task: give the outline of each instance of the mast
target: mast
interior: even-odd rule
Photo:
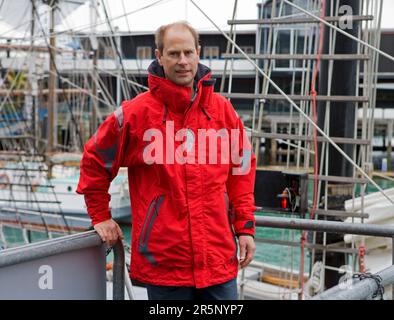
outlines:
[[[49,29],[50,35],[50,45],[49,52],[50,50],[49,73],[49,79],[48,86],[49,90],[48,103],[48,118],[47,135],[48,139],[47,148],[47,153],[50,154],[55,151],[56,137],[57,137],[56,130],[56,117],[55,119],[56,111],[56,82],[57,80],[55,62],[56,56],[56,52],[54,49],[56,45],[56,40],[54,34],[55,7],[57,3],[57,0],[47,0],[46,4],[50,6],[50,15],[49,19],[50,23]]]
[[[97,39],[95,35],[96,31],[97,11],[97,0],[91,0],[90,9],[92,27],[91,28],[91,35],[90,39],[92,50],[93,57],[92,70],[92,91],[93,95],[92,100],[92,107],[91,130],[91,135],[94,134],[97,128],[97,113],[98,103],[97,99],[98,89],[97,91],[98,85],[98,76],[97,68],[98,44]]]
[[[30,60],[29,77],[30,83],[31,105],[31,131],[34,138],[33,142],[34,146],[33,150],[38,150],[38,120],[37,103],[36,105],[37,99],[37,84],[36,67],[35,62],[36,64],[36,54],[33,50],[34,46],[35,24],[35,7],[33,4],[33,0],[31,0],[32,4],[31,18],[31,38],[30,45],[32,50],[31,53],[33,55],[33,59]]]

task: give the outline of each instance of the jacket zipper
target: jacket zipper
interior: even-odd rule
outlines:
[[[141,233],[139,244],[141,249],[142,248],[147,247],[147,244],[148,240],[154,220],[155,220],[158,214],[159,209],[164,198],[163,194],[162,196],[155,197],[151,203],[148,209],[148,211],[142,228]]]
[[[236,257],[238,253],[238,250],[236,238],[234,230],[232,226],[230,215],[229,206],[229,200],[228,196],[226,192],[224,192],[224,195],[226,207],[226,212],[228,219],[228,223],[231,234],[232,234],[235,246],[235,253],[233,257],[233,258],[237,258]]]

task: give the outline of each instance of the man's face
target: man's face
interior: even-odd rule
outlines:
[[[192,87],[195,75],[196,74],[199,61],[200,47],[197,49],[192,35],[188,29],[179,26],[175,26],[168,29],[165,34],[163,41],[163,53],[156,49],[155,54],[161,66],[163,67],[166,78],[178,85]]]

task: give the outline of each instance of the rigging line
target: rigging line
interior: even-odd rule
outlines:
[[[76,84],[77,83],[73,82],[65,77],[64,77],[60,75],[58,76],[64,81],[68,83],[74,87],[82,90],[87,92],[85,93],[91,96],[91,97],[98,98],[98,94],[97,96],[90,93],[89,92],[90,87],[88,85],[88,89],[85,88]],[[48,72],[56,75],[58,74],[55,72],[51,72],[49,69]],[[56,49],[56,47],[49,45],[48,46],[49,48],[53,48]],[[113,106],[108,104],[108,106],[114,107]],[[105,103],[103,100],[101,101]],[[1,107],[0,105],[0,109],[1,111]]]
[[[127,79],[125,71],[123,68],[124,66],[122,58],[120,52],[118,52],[119,49],[117,45],[116,46],[112,40],[112,37],[115,38],[115,33],[112,28],[112,24],[110,23],[110,19],[108,19],[108,16],[106,8],[104,4],[104,0],[101,0],[101,1],[103,5],[105,14],[108,22],[108,26],[109,26],[111,31],[111,35],[110,39],[112,47],[115,47],[118,56],[121,64],[122,70],[124,74],[123,76],[127,83],[128,77]],[[134,90],[137,94],[142,92],[137,88],[140,86],[137,86],[133,83],[138,83],[137,79],[136,78],[132,72],[130,76],[133,80],[133,82],[129,82]],[[138,60],[137,62],[137,68],[140,79],[141,81],[141,73],[140,69],[138,65]],[[124,89],[124,84],[125,83],[121,82],[123,90],[126,91],[127,85]],[[120,43],[119,44],[120,48],[122,45],[121,39],[119,34]],[[133,43],[133,39],[130,37],[131,42]],[[126,98],[129,99],[131,98],[127,95]],[[127,94],[130,93],[127,90]],[[126,15],[125,18],[127,20]],[[119,78],[123,79],[122,77]]]
[[[0,34],[0,37],[10,32],[15,31],[21,27],[22,26],[27,24],[30,25],[30,23],[34,20],[32,19],[28,19],[28,20],[24,22],[19,24],[20,25],[15,26],[11,29],[8,30],[3,33],[5,34]],[[23,14],[21,19],[19,20],[22,20],[26,14],[26,11],[28,11],[29,7],[26,7],[25,10],[24,14]],[[25,34],[23,35],[26,36],[26,34],[28,31],[29,30],[24,30]],[[19,39],[18,37],[17,39]]]
[[[377,52],[385,57],[390,60],[394,62],[394,57],[379,49],[348,33],[344,31],[340,28],[334,25],[315,15],[311,13],[297,5],[287,0],[281,0],[284,2],[303,12],[313,18],[323,23],[329,27],[334,29],[339,32],[353,40],[360,43]]]
[[[103,98],[104,99],[111,105],[116,106],[116,104],[113,98],[107,88],[105,83],[104,82],[103,78],[101,78],[98,74],[96,79],[96,76],[94,80],[95,81],[97,81],[98,88],[97,89],[102,91],[101,94]]]
[[[314,122],[317,123],[317,111],[316,98],[317,94],[316,89],[317,76],[319,72],[319,70],[323,48],[324,29],[324,25],[321,23],[320,25],[318,55],[316,62],[315,67],[312,78],[311,86],[312,106],[313,112]],[[318,174],[319,166],[317,138],[317,132],[315,126],[313,134],[314,140],[315,157],[314,161],[315,167],[314,195],[313,200],[313,205],[311,213],[311,219],[313,219],[316,210],[317,200],[317,192],[318,182],[317,178]],[[321,4],[322,16],[324,16],[325,0],[322,0]]]
[[[298,145],[294,144],[290,142],[287,142],[290,140],[285,140],[278,138],[274,139],[280,143],[286,144],[286,145],[294,147],[295,149],[300,148],[302,150],[308,150],[305,148],[300,146],[299,148]],[[308,151],[312,154],[315,154],[315,152],[313,151]]]
[[[374,35],[373,40],[376,47],[380,47],[381,37],[381,29],[377,27],[381,25],[383,0],[377,0],[374,7],[371,12],[378,16],[376,23],[376,27],[374,29]],[[372,85],[377,83],[378,74],[379,66],[379,55],[375,53],[372,59],[372,66],[371,64],[372,71],[370,74],[372,79],[371,82]],[[374,132],[375,124],[372,120],[374,117],[376,106],[374,103],[370,109],[371,119],[368,125],[368,134],[369,140],[372,140]],[[371,93],[369,96],[371,101],[376,101],[376,97],[377,91],[376,86],[372,87],[369,89]],[[372,159],[372,143],[368,152],[369,153],[368,158]],[[378,6],[380,2],[381,6]]]
[[[123,80],[125,80],[131,84],[135,84],[134,85],[145,90],[149,90],[149,88],[145,86],[140,84],[140,83],[135,82],[129,79],[125,79],[122,77],[120,78]],[[116,74],[109,71],[101,68],[96,68],[103,73],[109,74],[113,76],[116,76]]]
[[[274,25],[269,25],[268,39],[267,52],[273,51],[275,52],[278,39],[278,35],[279,31],[274,29]],[[261,130],[262,125],[264,108],[265,104],[265,99],[259,105],[258,115],[257,130]],[[283,12],[283,3],[281,2],[279,6],[279,10],[276,14],[276,0],[273,1],[272,11],[271,16],[277,16],[275,15],[281,16]],[[268,77],[270,77],[274,66],[274,61],[267,61],[264,65],[264,70],[268,73]],[[269,82],[264,78],[262,82],[261,89],[263,94],[267,94],[269,90]],[[255,148],[256,160],[259,161],[260,140],[256,140]],[[256,77],[259,75],[256,69]]]
[[[45,37],[45,43],[49,50],[50,59],[53,61],[53,65],[56,73],[59,78],[63,91],[62,90],[64,100],[66,101],[66,104],[69,110],[71,118],[72,121],[75,126],[79,140],[80,146],[80,148],[83,148],[83,141],[81,133],[79,130],[78,125],[73,114],[71,105],[62,85],[62,81],[61,76],[56,63],[55,58],[53,55],[52,49],[50,48],[47,37]],[[46,34],[42,24],[41,21],[38,16],[37,16],[39,25],[44,36]],[[37,13],[37,9],[35,5],[35,1],[32,1],[33,9],[35,15],[37,15]]]
[[[100,99],[98,95],[97,96],[90,92],[89,90],[77,85],[75,83],[64,77],[59,75],[59,79],[60,78],[66,83],[75,88],[84,90],[86,94],[90,96],[92,98],[94,98],[112,108],[116,107],[115,106],[108,103],[107,101]],[[57,75],[57,73],[52,71],[53,72],[49,71],[47,72]]]
[[[115,38],[113,35],[114,33],[111,22],[110,22],[107,10],[105,4],[104,0],[101,0],[101,1],[106,19],[108,26],[110,29],[111,35],[110,39],[112,46],[113,47],[114,47],[119,60],[120,65],[124,78],[127,79],[127,75],[125,70],[122,56],[119,50],[118,44],[121,48],[121,39],[119,36],[119,43],[115,43],[114,38]],[[124,82],[122,80],[122,86],[125,96],[126,100],[129,100],[130,98],[128,87],[129,86],[124,86]],[[135,87],[132,84],[132,87],[137,94],[141,91]]]
[[[19,70],[16,75],[15,78],[15,79],[11,84],[11,86],[7,94],[3,100],[0,105],[0,112],[1,112],[4,106],[6,100],[10,95],[16,85],[16,80],[22,71],[23,70]],[[7,77],[9,73],[13,70],[13,65],[16,64],[17,58],[18,57],[14,57],[11,62],[11,64],[7,71],[5,77]],[[22,61],[22,66],[26,64],[26,62],[28,55],[24,57]]]
[[[142,76],[141,72],[142,64],[140,69],[140,65],[138,63],[138,58],[136,63],[137,67],[138,77],[140,82],[142,82]],[[127,26],[128,32],[131,33],[131,30],[128,19],[125,15],[125,19]],[[124,0],[121,0],[121,2],[124,14],[126,12],[125,3],[124,5]],[[130,39],[132,47],[134,44],[133,38],[131,36]]]
[[[301,83],[300,94],[308,95],[308,89],[310,85],[310,74],[309,69],[310,71],[312,63],[311,60],[306,61],[302,60],[302,66]],[[312,49],[314,28],[309,28],[305,25],[303,29],[302,29],[305,33],[303,51],[304,54],[310,54],[314,53]],[[298,122],[298,132],[296,132],[298,136],[302,136],[304,134],[308,131],[308,127],[306,127],[305,120],[303,117],[299,117]],[[303,153],[305,160],[306,158],[305,164],[309,163],[309,142],[305,142],[303,145],[308,149]],[[296,165],[297,169],[300,165],[301,157],[301,150],[299,149],[297,150]],[[300,107],[302,110],[306,110],[308,106],[306,102],[304,101],[300,103]],[[308,2],[308,8],[312,6],[311,10],[317,6],[314,3]],[[302,142],[298,140],[298,145],[301,146]]]
[[[320,134],[327,139],[330,144],[349,162],[356,168],[357,168],[362,175],[372,184],[388,199],[390,203],[394,204],[394,200],[391,199],[378,184],[369,177],[367,173],[354,162],[334,141],[313,121],[293,100],[271,79],[265,73],[236,43],[233,43],[240,53],[256,68],[285,99],[299,111],[301,115],[305,117],[310,124],[315,127]],[[232,41],[232,39],[227,36],[203,10],[196,4],[194,0],[190,0],[196,7],[223,35],[227,40]]]
[[[64,34],[68,34],[69,32],[73,33],[75,32],[79,32],[84,30],[89,29],[95,26],[99,26],[104,24],[108,22],[102,21],[95,24],[86,24],[75,29],[67,30],[67,29],[62,31],[54,32],[51,34],[47,34],[47,36],[56,36]],[[111,21],[113,21],[139,12],[159,4],[163,2],[163,3],[173,1],[175,0],[158,0],[148,5],[147,5],[131,11],[121,15],[111,18]],[[43,38],[43,36],[36,36],[33,38]],[[22,40],[27,38],[21,38]]]
[[[225,59],[224,63],[224,67],[220,85],[220,93],[224,92],[224,88],[226,77],[227,67],[228,63],[228,59]],[[235,19],[237,7],[237,0],[234,0],[234,4],[232,18],[234,21]],[[230,51],[230,42],[227,42],[226,50],[226,54],[228,54]],[[229,33],[232,37],[232,35],[234,27],[233,23],[230,27],[230,29]]]
[[[63,20],[64,21],[65,21],[68,28],[71,29],[70,26],[69,22],[67,22],[67,17],[60,6],[59,7],[59,2],[58,4],[57,2],[56,7],[58,10],[60,15],[62,16]],[[72,32],[70,36],[72,37]]]
[[[145,90],[149,90],[149,88],[137,82],[133,81],[129,79],[126,79],[127,82]],[[118,75],[102,68],[97,67],[97,71],[98,70],[104,73],[107,73],[113,76],[117,76]],[[80,50],[69,50],[71,51],[87,53],[90,51],[86,49],[82,49]],[[47,47],[51,48],[55,50],[58,50],[59,48],[52,46],[49,43]],[[16,48],[13,50],[20,51],[24,51],[24,50],[20,48]],[[124,77],[120,77],[123,81],[124,79]]]
[[[32,185],[32,180],[31,182],[30,177],[26,170],[28,170],[25,165],[25,161],[23,161],[21,154],[17,154],[19,159],[22,166],[21,171],[24,171],[25,175],[24,175],[30,185]],[[42,222],[45,227],[47,233],[47,235],[49,231],[47,227],[43,216],[42,215],[42,211],[36,195],[33,191],[33,198],[35,198],[35,203],[37,206],[38,211],[39,211]],[[15,145],[15,141],[13,139],[10,143],[11,146],[13,146],[13,149],[17,149],[18,145]],[[5,127],[8,131],[10,135],[12,135],[12,131],[8,123]],[[13,200],[17,200],[14,198],[14,194],[10,191],[11,196]],[[13,91],[14,87],[14,85],[12,85],[11,90],[10,88],[9,94]],[[13,112],[17,113],[16,112],[14,105],[10,99],[11,103],[11,104],[14,108]],[[18,74],[22,72],[20,71],[19,70]],[[15,205],[16,207],[16,203],[14,203]],[[6,101],[6,99],[3,100]]]
[[[314,69],[312,77],[311,88],[310,94],[312,97],[312,105],[313,121],[317,124],[317,114],[316,95],[317,97],[316,86],[317,77],[319,70],[323,48],[324,32],[324,24],[320,23],[319,34],[319,45],[317,54],[317,58]],[[318,154],[317,131],[315,126],[313,132],[314,152],[315,150],[314,159],[314,174],[315,178],[314,181],[313,200],[312,209],[310,213],[310,219],[313,221],[317,206],[318,186],[319,161]],[[301,279],[300,284],[301,284],[300,291],[300,297],[302,300],[304,293],[304,269],[305,259],[304,255],[305,245],[307,235],[307,231],[302,231],[301,242],[301,268],[300,275]],[[321,16],[324,17],[325,13],[325,0],[321,0]]]
[[[25,163],[22,158],[19,154],[19,159],[22,166],[21,170],[25,171],[25,175],[29,184],[32,185],[32,180],[31,182],[30,177],[26,172],[26,171],[30,170],[26,168]],[[9,100],[10,103],[13,108],[13,112],[17,115],[17,112],[14,104],[9,95],[10,95],[13,90],[15,90],[13,84],[8,94],[4,100],[4,101]],[[66,227],[66,230],[69,234],[70,230],[68,224],[65,218],[61,208],[59,204],[58,205],[59,212],[61,216],[61,217],[64,221],[64,223]],[[38,199],[35,193],[33,191],[33,197],[41,216],[42,212]],[[34,150],[36,155],[38,154],[38,150],[34,144],[32,145],[30,144],[30,140],[28,140],[27,143],[29,145],[28,147],[33,149]],[[20,121],[25,124],[25,130],[29,130],[29,127],[26,120],[24,119]],[[56,202],[57,200],[58,202],[57,194],[55,193],[53,188],[51,188],[51,192],[52,192]],[[12,137],[12,132],[10,127],[8,123],[5,127],[9,130],[8,131]],[[47,179],[47,183],[49,186],[53,186],[51,181]],[[42,216],[42,221],[44,225],[46,224],[44,219]],[[21,69],[17,74],[16,79],[18,76],[22,71]],[[12,141],[11,144],[12,145],[14,141]],[[25,60],[24,65],[26,62]],[[14,200],[16,200],[15,197]]]

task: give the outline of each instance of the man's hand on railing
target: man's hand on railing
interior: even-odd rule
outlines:
[[[94,228],[97,232],[101,238],[107,245],[111,247],[116,244],[116,243],[119,238],[123,241],[124,237],[122,231],[118,224],[112,219],[111,219],[95,224]]]

